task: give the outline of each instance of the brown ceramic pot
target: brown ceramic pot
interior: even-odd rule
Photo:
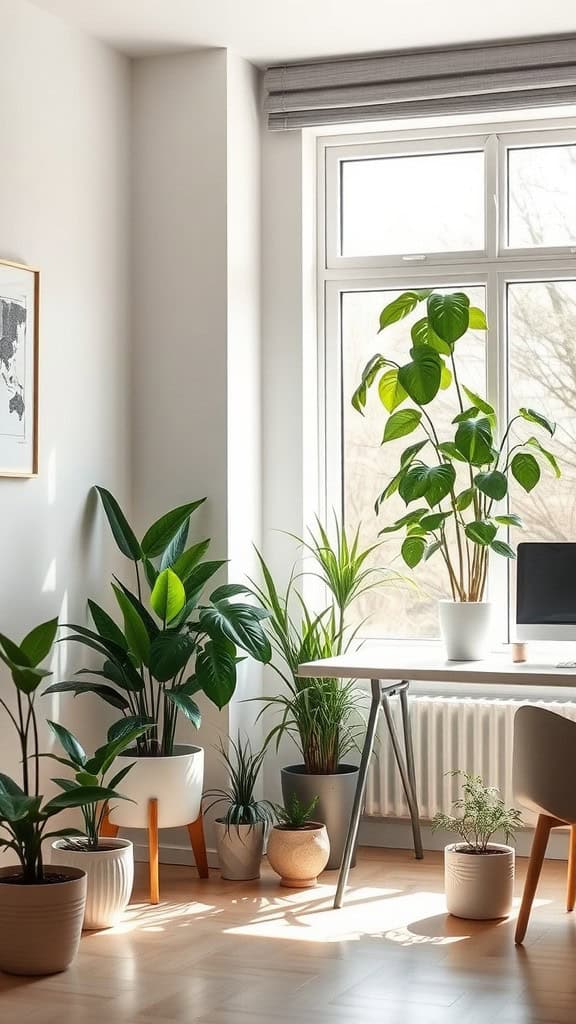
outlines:
[[[15,975],[47,975],[63,971],[72,963],[78,951],[84,915],[87,886],[86,872],[72,867],[48,867],[44,869],[47,875],[62,874],[67,876],[65,881],[28,885],[10,883],[4,880],[19,873],[20,867],[0,868],[0,970]]]
[[[281,877],[280,885],[292,888],[307,888],[316,886],[318,876],[326,867],[330,854],[330,844],[325,824],[310,821],[305,827],[298,829],[291,829],[285,826],[277,825],[272,828],[268,842],[267,853],[270,865]]]

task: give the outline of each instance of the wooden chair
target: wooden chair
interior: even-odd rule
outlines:
[[[525,935],[551,829],[571,826],[568,867],[567,898],[567,911],[573,911],[576,898],[576,722],[540,707],[526,706],[517,710],[514,721],[514,761],[513,765],[514,789],[518,802],[538,815],[537,822],[515,935],[515,944],[522,944]]]
[[[158,830],[158,802],[156,798],[150,798],[148,808],[148,832],[150,904],[159,904],[159,853]],[[201,812],[197,820],[188,824],[187,829],[199,876],[204,879],[209,877],[209,872],[203,825],[203,817]],[[105,813],[100,835],[116,838],[120,826],[111,823],[107,812]]]

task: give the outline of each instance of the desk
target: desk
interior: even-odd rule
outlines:
[[[299,676],[314,678],[366,679],[371,681],[371,700],[365,739],[362,751],[358,781],[347,838],[340,870],[334,908],[341,907],[360,821],[370,759],[372,754],[379,712],[383,710],[410,811],[416,859],[423,857],[415,779],[414,764],[407,695],[410,681],[430,682],[551,686],[576,686],[576,669],[541,663],[512,663],[510,652],[496,654],[484,661],[468,662],[447,661],[439,644],[432,646],[406,643],[365,648],[333,658],[302,664],[299,668]],[[388,699],[394,694],[400,697],[404,739],[404,755],[394,726]]]

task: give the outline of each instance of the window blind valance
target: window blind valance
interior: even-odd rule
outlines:
[[[391,53],[370,57],[268,67],[264,74],[265,108],[269,130],[282,130],[324,125],[450,114],[497,111],[576,104],[576,36],[560,37],[464,47]]]

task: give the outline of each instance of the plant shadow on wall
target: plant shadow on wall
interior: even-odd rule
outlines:
[[[353,644],[363,623],[351,627],[348,615],[359,597],[383,584],[392,585],[403,578],[390,570],[367,565],[367,560],[380,545],[360,546],[359,530],[350,532],[336,520],[334,543],[319,521],[307,539],[293,538],[306,557],[302,571],[293,566],[285,591],[279,590],[263,557],[259,554],[263,582],[261,586],[254,584],[254,593],[269,614],[265,624],[274,652],[272,667],[283,683],[283,691],[266,699],[260,715],[276,711],[280,719],[268,734],[266,743],[275,742],[277,752],[283,737],[292,739],[302,756],[302,763],[282,768],[282,789],[285,803],[294,796],[306,804],[318,797],[317,816],[327,826],[331,850],[328,868],[337,868],[340,863],[359,769],[346,761],[358,748],[358,740],[364,728],[365,695],[353,680],[301,678],[298,674],[299,664],[344,654]],[[312,608],[307,591],[320,582],[323,592],[320,612]]]
[[[369,389],[376,385],[379,398],[388,416],[384,426],[382,445],[418,431],[421,438],[408,446],[400,456],[400,465],[374,504],[377,516],[388,499],[398,492],[407,507],[419,504],[394,522],[381,528],[380,535],[402,530],[404,536],[400,554],[410,569],[436,555],[443,561],[453,602],[440,602],[441,623],[450,658],[482,657],[489,641],[489,610],[484,603],[490,553],[509,559],[516,557],[506,534],[511,527],[522,527],[521,517],[500,504],[508,500],[510,476],[529,494],[540,482],[542,463],[560,477],[558,461],[534,433],[518,435],[517,429],[521,422],[552,437],[556,425],[536,409],[522,407],[499,429],[495,408],[460,381],[456,345],[469,329],[487,330],[484,311],[471,305],[465,292],[446,294],[432,290],[415,290],[403,293],[380,312],[380,331],[412,314],[421,303],[426,303],[426,315],[416,320],[409,331],[409,359],[403,366],[379,352],[370,359],[351,401],[354,408],[363,414]],[[455,389],[459,411],[453,419],[453,436],[441,437],[436,427],[429,407],[443,390]]]

